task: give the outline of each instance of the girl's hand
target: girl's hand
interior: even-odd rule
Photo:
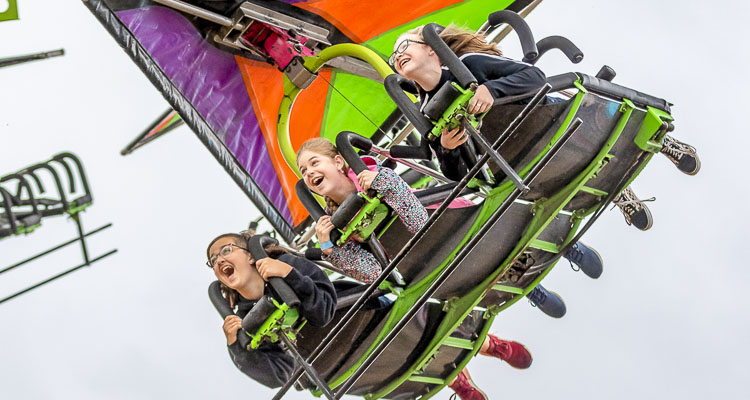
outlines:
[[[290,265],[278,260],[268,257],[263,259],[256,261],[256,267],[258,271],[264,280],[268,281],[269,278],[274,277],[285,277],[289,274],[292,269]]]
[[[457,127],[448,132],[446,127],[440,137],[440,142],[443,147],[449,150],[454,149],[466,142],[468,138],[468,136],[464,134],[463,127]]]
[[[242,320],[238,316],[234,315],[230,315],[225,318],[223,325],[223,329],[227,340],[227,345],[233,344],[237,339],[237,333],[241,326]]]
[[[377,175],[376,171],[365,170],[358,174],[357,178],[360,186],[365,192],[370,189],[373,181]]]
[[[323,215],[318,221],[315,227],[316,233],[319,243],[323,243],[330,240],[330,232],[335,228],[331,221],[331,217],[328,215]]]
[[[485,85],[480,85],[477,89],[470,103],[468,111],[473,114],[478,114],[483,113],[490,109],[494,102],[494,99],[488,89]]]

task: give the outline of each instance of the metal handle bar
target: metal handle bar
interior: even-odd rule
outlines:
[[[291,308],[299,306],[301,302],[297,295],[285,281],[279,277],[270,277],[268,282],[279,296],[283,302]],[[256,235],[247,240],[248,250],[256,261],[256,262],[260,260],[268,257],[265,248],[270,245],[278,245],[278,241],[272,237],[261,235]]]
[[[488,16],[488,24],[493,28],[501,24],[508,24],[517,34],[521,43],[522,49],[524,56],[523,58],[532,60],[538,57],[539,52],[530,28],[524,19],[518,14],[508,10],[501,10],[493,13]]]

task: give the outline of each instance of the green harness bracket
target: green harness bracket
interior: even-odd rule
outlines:
[[[634,141],[642,150],[654,153],[658,153],[662,147],[661,143],[666,132],[666,129],[661,129],[664,124],[675,120],[671,115],[661,110],[651,107],[647,107],[647,113],[635,138]],[[628,103],[632,106],[630,100],[624,99],[623,104]]]
[[[461,125],[461,120],[466,119],[476,128],[482,115],[478,118],[474,115],[468,112],[467,106],[469,102],[473,97],[475,93],[472,89],[462,89],[457,83],[451,82],[454,88],[461,93],[443,113],[442,117],[435,123],[431,131],[428,135],[428,139],[432,141],[441,136],[442,132],[446,129],[451,130]]]
[[[287,304],[279,303],[275,299],[271,299],[277,308],[261,326],[256,333],[245,332],[251,337],[251,347],[256,350],[264,340],[268,340],[273,343],[280,341],[278,335],[282,330],[292,341],[296,340],[296,332],[303,327],[306,321],[296,328],[293,327],[299,318],[299,312],[295,309],[290,309]]]
[[[367,203],[353,219],[346,226],[342,233],[343,233],[337,244],[340,246],[343,245],[352,234],[357,233],[363,239],[367,239],[388,215],[388,209],[386,205],[382,203],[379,197],[370,198],[362,193],[358,193]]]

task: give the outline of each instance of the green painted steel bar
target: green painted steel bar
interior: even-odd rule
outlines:
[[[593,188],[587,186],[583,186],[580,191],[583,192],[596,196],[603,197],[607,196],[609,193],[605,191]]]
[[[475,342],[467,339],[457,338],[450,336],[443,341],[443,345],[446,346],[465,349],[471,350],[474,346]]]
[[[572,123],[581,106],[583,98],[586,93],[585,88],[577,93],[570,107],[570,110],[558,130],[540,153],[517,174],[524,178],[531,170],[553,146],[560,138]]]
[[[408,379],[409,381],[422,383],[433,384],[441,385],[445,383],[444,379],[437,378],[418,375],[413,375],[415,376],[412,376]]]
[[[368,63],[384,78],[394,72],[382,58],[372,50],[364,46],[350,43],[332,45],[313,57],[306,57],[304,65],[312,74],[316,74],[330,60],[338,57],[349,56],[359,59]],[[284,96],[279,107],[277,129],[277,138],[282,155],[291,169],[300,177],[296,164],[296,153],[291,144],[289,126],[291,111],[296,98],[302,89],[293,84],[288,77],[284,74],[283,81]]]
[[[485,314],[486,320],[485,324],[479,333],[478,338],[475,342],[475,348],[468,354],[457,364],[455,369],[444,379],[444,383],[434,388],[429,392],[421,397],[420,400],[425,400],[433,396],[442,390],[448,383],[453,381],[479,351],[482,345],[497,314],[495,311]]]
[[[541,240],[535,239],[530,241],[528,247],[529,247],[541,250],[552,253],[559,253],[560,249],[556,244]]]
[[[523,292],[523,288],[514,287],[500,284],[497,284],[492,287],[492,290],[516,294],[522,294]]]

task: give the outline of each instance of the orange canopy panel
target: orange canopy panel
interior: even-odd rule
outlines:
[[[393,0],[379,2],[376,7],[370,2],[358,0],[312,0],[294,5],[317,14],[334,24],[338,29],[357,43],[363,43],[378,35],[423,16],[461,2],[463,0],[425,0],[421,1],[405,0]]]
[[[263,62],[253,61],[237,56],[236,59],[242,73],[244,81],[269,152],[269,156],[279,179],[293,219],[293,223],[296,227],[309,215],[295,195],[294,187],[298,180],[297,175],[287,164],[281,152],[277,138],[277,124],[279,116],[279,107],[283,96],[283,74],[276,68]],[[306,89],[299,94],[292,108],[290,123],[290,133],[292,146],[296,151],[306,140],[319,136],[329,88],[327,83],[331,78],[332,71],[326,67],[318,73],[326,79],[317,79]]]

